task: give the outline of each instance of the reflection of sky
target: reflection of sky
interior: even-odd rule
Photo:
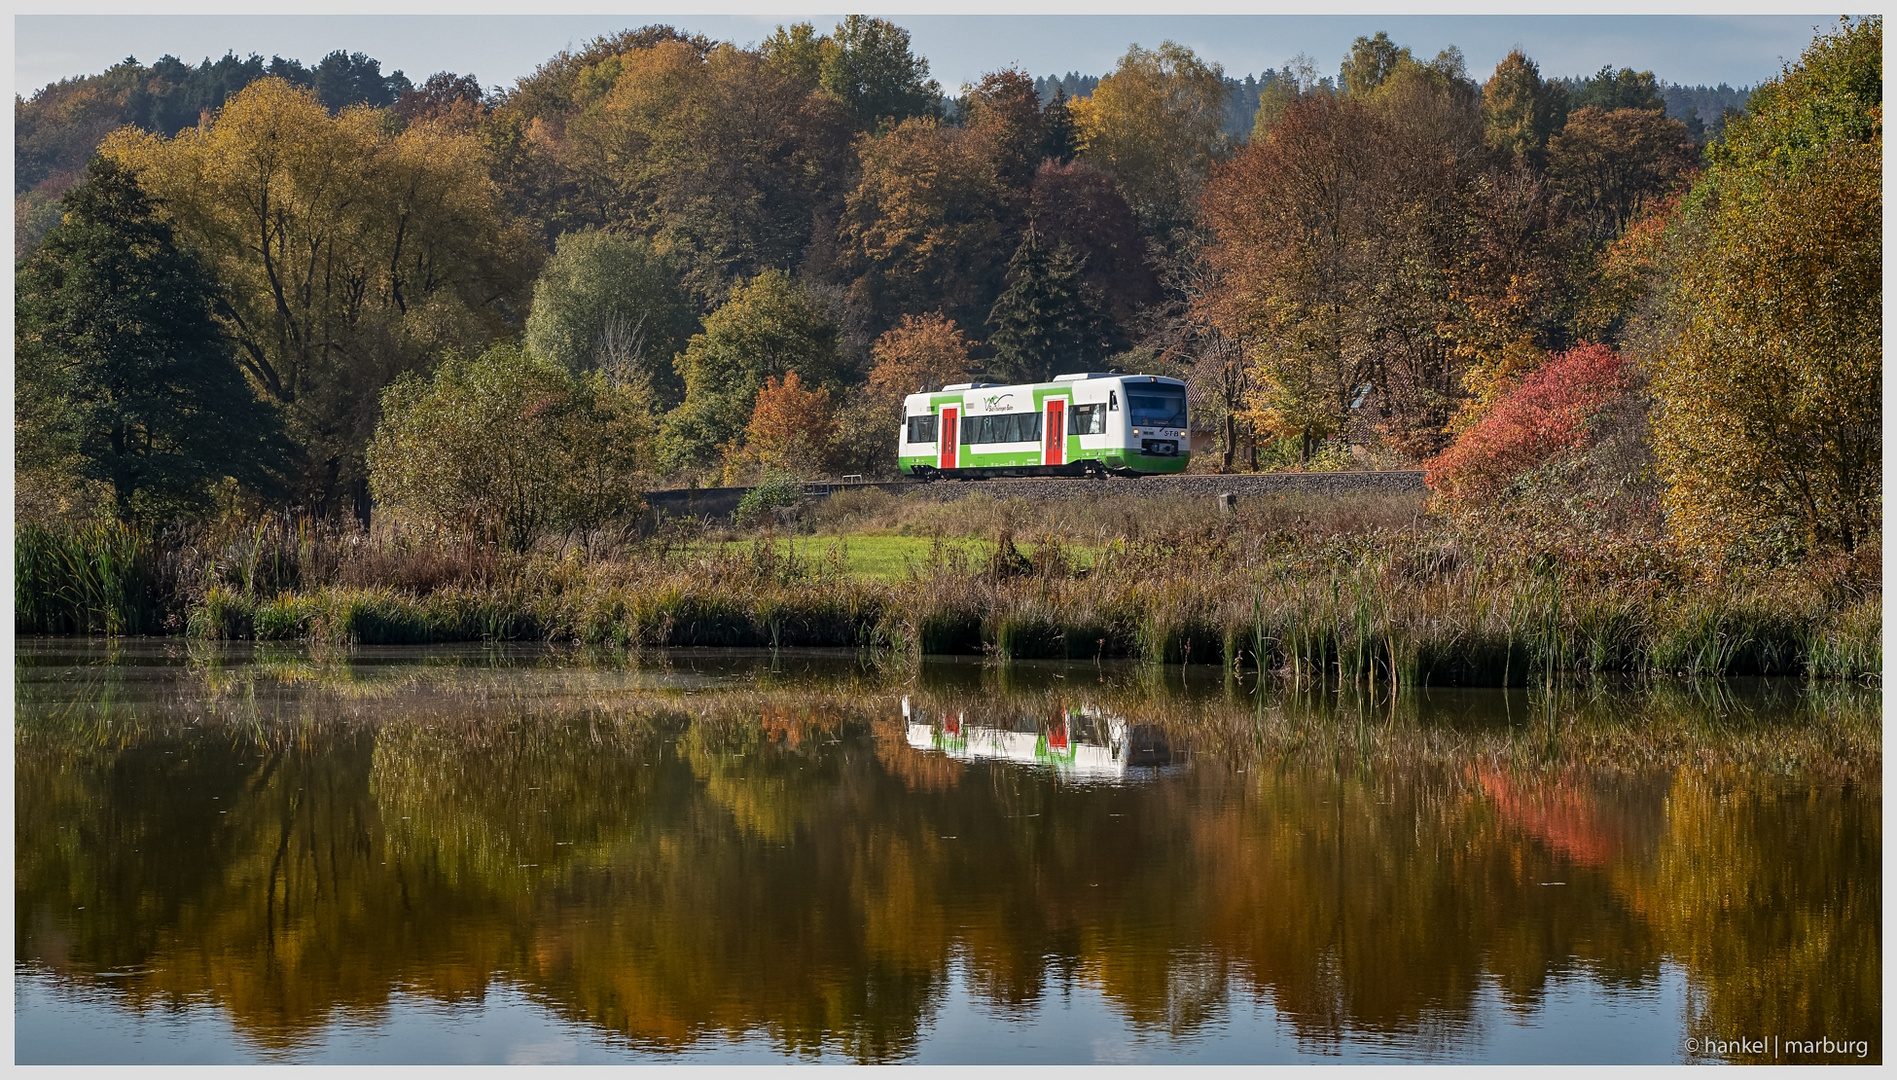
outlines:
[[[1037,1000],[1002,1011],[971,991],[964,961],[953,964],[942,1004],[924,1023],[915,1060],[922,1063],[1227,1063],[1442,1061],[1481,1063],[1664,1063],[1681,1061],[1687,979],[1677,967],[1665,965],[1656,984],[1637,989],[1609,988],[1579,973],[1550,980],[1537,1006],[1526,1010],[1508,1002],[1491,980],[1479,990],[1470,1015],[1446,1021],[1428,1035],[1348,1032],[1336,1043],[1301,1042],[1264,995],[1234,980],[1200,1029],[1183,1039],[1132,1027],[1098,986],[1050,973]],[[559,1016],[516,986],[496,982],[479,1002],[447,1004],[399,992],[372,1018],[334,1019],[300,1041],[293,1060],[324,1065],[429,1061],[445,1064],[607,1063],[631,1060],[738,1063],[778,1062],[784,1057],[763,1033],[724,1043],[714,1036],[684,1054],[649,1054],[603,1032]],[[260,1060],[216,1006],[199,1003],[142,1014],[119,1005],[108,991],[88,993],[37,972],[16,977],[16,1060],[21,1063],[238,1063]]]

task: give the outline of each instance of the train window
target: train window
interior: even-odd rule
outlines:
[[[1108,411],[1118,411],[1119,407],[1117,393],[1118,392],[1109,390]]]
[[[1142,389],[1138,394],[1130,392],[1128,398],[1132,425],[1137,428],[1154,427],[1184,428],[1187,423],[1187,405],[1185,391],[1175,385]]]
[[[964,417],[962,421],[962,443],[972,445],[992,443],[1031,442],[1040,441],[1042,430],[1042,413],[1034,412]]]
[[[909,416],[907,423],[907,442],[914,444],[932,443],[937,439],[938,419],[937,415]]]
[[[1106,407],[1101,404],[1074,405],[1069,414],[1068,434],[1078,435],[1101,434],[1105,432]]]

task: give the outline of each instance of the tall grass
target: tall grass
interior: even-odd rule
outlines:
[[[1129,530],[1108,540],[1047,530],[1020,543],[1005,518],[985,560],[941,539],[903,581],[878,581],[847,573],[841,542],[812,537],[788,550],[769,535],[718,543],[660,538],[604,558],[551,550],[518,557],[399,532],[368,537],[286,517],[152,540],[117,525],[60,532],[24,525],[19,532],[16,625],[23,633],[187,632],[198,637],[374,644],[490,640],[572,641],[623,649],[696,646],[873,648],[897,655],[987,654],[998,660],[1135,658],[1150,662],[1263,670],[1307,689],[1382,691],[1420,685],[1525,686],[1621,672],[1691,676],[1804,675],[1816,678],[1881,678],[1881,616],[1876,586],[1847,595],[1793,572],[1710,584],[1697,579],[1579,580],[1551,563],[1417,524],[1336,531],[1321,522],[1292,523],[1216,520],[1171,532]],[[1078,541],[1099,553],[1084,565],[1069,545]]]
[[[62,530],[25,522],[16,529],[15,627],[33,633],[118,635],[162,632],[166,615],[157,578],[155,547],[148,537],[129,526],[115,522],[99,522]]]

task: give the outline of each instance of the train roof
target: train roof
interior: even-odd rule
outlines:
[[[906,395],[906,398],[927,397],[937,394],[989,389],[1003,389],[1015,387],[1036,387],[1066,384],[1103,379],[1113,379],[1125,381],[1144,380],[1150,382],[1186,385],[1175,377],[1146,374],[1111,372],[1086,372],[1056,375],[1052,380],[1016,383],[970,382],[950,384],[934,389],[929,389]]]

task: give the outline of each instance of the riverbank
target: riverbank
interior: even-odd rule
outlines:
[[[1383,496],[1346,500],[1255,500],[1230,514],[1192,502],[1021,504],[966,499],[951,506],[878,503],[868,495],[856,506],[834,498],[810,518],[754,533],[670,533],[603,550],[513,555],[403,533],[366,536],[278,520],[217,534],[145,537],[117,525],[61,533],[26,525],[17,533],[16,628],[20,634],[165,633],[207,638],[390,644],[468,641],[571,641],[632,650],[689,646],[866,648],[897,656],[983,654],[999,660],[1133,658],[1155,663],[1232,664],[1311,684],[1500,686],[1597,673],[1881,678],[1881,584],[1854,564],[1707,578],[1660,559],[1589,563],[1500,547],[1423,515],[1418,500]],[[927,551],[904,556],[902,573],[852,568],[850,546],[878,536],[928,536]],[[803,529],[794,546],[781,532]]]

